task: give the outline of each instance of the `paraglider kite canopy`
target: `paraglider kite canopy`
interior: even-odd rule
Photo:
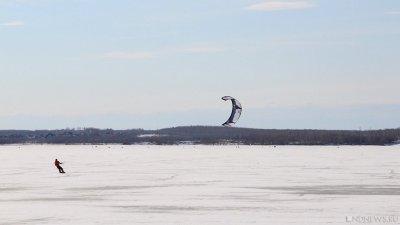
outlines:
[[[223,126],[230,127],[235,124],[238,120],[240,116],[242,111],[242,107],[239,101],[234,98],[230,96],[225,96],[221,98],[223,99],[222,100],[228,101],[226,100],[231,100],[232,104],[232,111],[230,116],[226,122],[222,124]]]

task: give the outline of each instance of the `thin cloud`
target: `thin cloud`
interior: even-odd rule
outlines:
[[[224,50],[222,48],[210,47],[195,47],[193,48],[188,48],[184,49],[185,52],[196,53],[207,53],[220,52]]]
[[[102,58],[118,59],[122,59],[137,60],[151,58],[156,56],[159,54],[156,52],[109,52],[111,53],[106,53],[101,55]]]
[[[385,12],[386,15],[400,15],[400,11],[388,11],[390,12]]]
[[[252,5],[249,6],[245,8],[245,10],[256,11],[267,11],[286,10],[297,10],[311,8],[318,7],[318,5],[314,3],[306,1],[295,2],[289,1],[272,1],[270,2],[265,2]]]
[[[25,26],[25,22],[21,21],[10,21],[8,22],[2,23],[0,24],[1,26],[10,27],[20,27]]]
[[[214,47],[190,47],[192,48],[172,49],[167,49],[156,51],[131,52],[129,51],[117,51],[100,54],[97,55],[98,57],[108,59],[117,59],[136,60],[140,60],[144,59],[153,58],[162,55],[179,55],[185,53],[201,54],[202,53],[211,53],[220,52],[224,50],[222,48]]]

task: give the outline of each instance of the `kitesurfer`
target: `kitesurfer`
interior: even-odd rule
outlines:
[[[58,162],[58,158],[57,160],[56,158],[54,163],[57,168],[58,169],[60,173],[65,173],[63,169],[60,165],[61,164],[62,164],[59,160]]]

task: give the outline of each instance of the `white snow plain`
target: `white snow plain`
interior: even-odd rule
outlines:
[[[400,146],[217,146],[159,146],[137,145],[128,146],[116,145],[9,145],[0,147],[0,225],[35,225],[39,224],[64,225],[122,225],[135,224],[168,225],[216,225],[269,224],[273,225],[300,224],[308,225],[339,224],[400,224]],[[56,157],[62,162],[66,174],[60,174],[53,163]]]

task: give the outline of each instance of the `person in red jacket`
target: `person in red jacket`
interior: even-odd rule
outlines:
[[[63,169],[60,165],[61,164],[62,164],[59,160],[58,162],[58,158],[57,160],[56,158],[54,163],[57,168],[58,169],[60,173],[65,173]]]

